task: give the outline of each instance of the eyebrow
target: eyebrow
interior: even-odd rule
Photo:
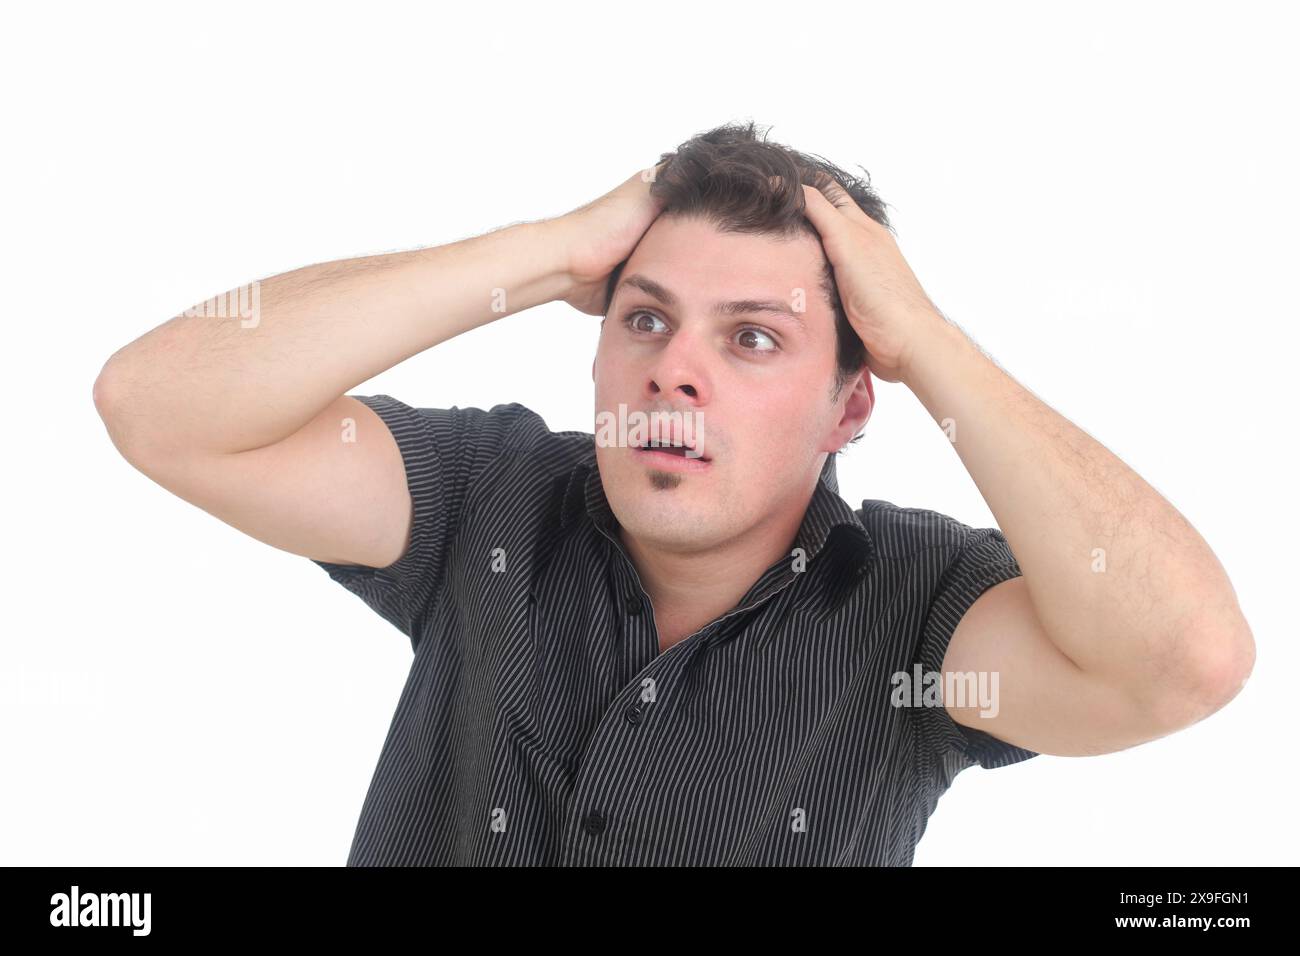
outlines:
[[[790,321],[797,325],[801,331],[807,333],[807,326],[803,319],[780,300],[765,300],[743,299],[716,303],[711,310],[714,315],[728,316],[758,314],[767,314]],[[632,274],[621,279],[618,289],[628,286],[638,289],[654,298],[667,307],[676,307],[679,303],[677,296],[659,283],[645,276],[638,274]]]

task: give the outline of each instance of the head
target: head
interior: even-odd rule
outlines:
[[[621,524],[639,538],[669,550],[700,551],[732,540],[767,520],[803,514],[826,458],[857,440],[875,402],[863,344],[846,318],[818,232],[804,216],[803,183],[828,191],[833,183],[869,215],[889,228],[882,202],[865,182],[824,161],[764,140],[750,124],[713,129],[660,156],[664,167],[650,189],[663,202],[662,211],[627,260],[611,273],[599,345],[593,366],[597,413],[604,419],[669,412],[699,427],[693,436],[704,459],[684,457],[685,469],[618,443],[597,441],[597,454],[606,495]]]

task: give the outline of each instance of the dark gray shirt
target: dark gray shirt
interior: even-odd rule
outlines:
[[[940,513],[867,499],[856,512],[838,495],[833,455],[829,457],[797,535],[794,554],[771,565],[733,609],[661,654],[651,604],[623,545],[600,480],[593,433],[551,431],[536,413],[517,403],[478,408],[413,408],[387,395],[359,396],[387,424],[401,449],[414,508],[410,548],[388,569],[315,562],[411,639],[414,658],[361,812],[347,865],[909,865],[930,815],[958,772],[976,764],[996,769],[1036,754],[954,722],[941,706],[893,706],[896,674],[938,671],[957,621],[985,589],[1022,573],[999,529],[970,527]]]

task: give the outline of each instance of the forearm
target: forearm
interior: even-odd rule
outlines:
[[[1208,544],[1172,505],[1108,450],[1013,380],[953,325],[938,319],[925,322],[904,381],[948,434],[957,453],[991,509],[1021,567],[1039,621],[1056,646],[1082,669],[1132,686],[1153,681],[1200,688],[1253,650],[1232,586]]]
[[[563,296],[568,288],[561,251],[548,222],[524,223],[434,248],[323,263],[281,274],[221,296],[184,314],[180,314],[111,355],[95,385],[95,396],[117,444],[157,455],[193,450],[230,454],[266,445],[290,436],[346,391],[416,354],[475,327]]]

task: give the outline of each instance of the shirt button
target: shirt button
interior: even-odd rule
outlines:
[[[629,724],[636,725],[641,722],[641,709],[639,705],[634,705],[625,710],[625,718]]]
[[[585,831],[590,835],[598,835],[603,832],[606,826],[606,817],[598,810],[593,809],[586,814],[582,824]]]
[[[630,615],[637,616],[641,614],[643,610],[642,602],[640,596],[633,593],[628,593],[625,600],[627,613]]]

